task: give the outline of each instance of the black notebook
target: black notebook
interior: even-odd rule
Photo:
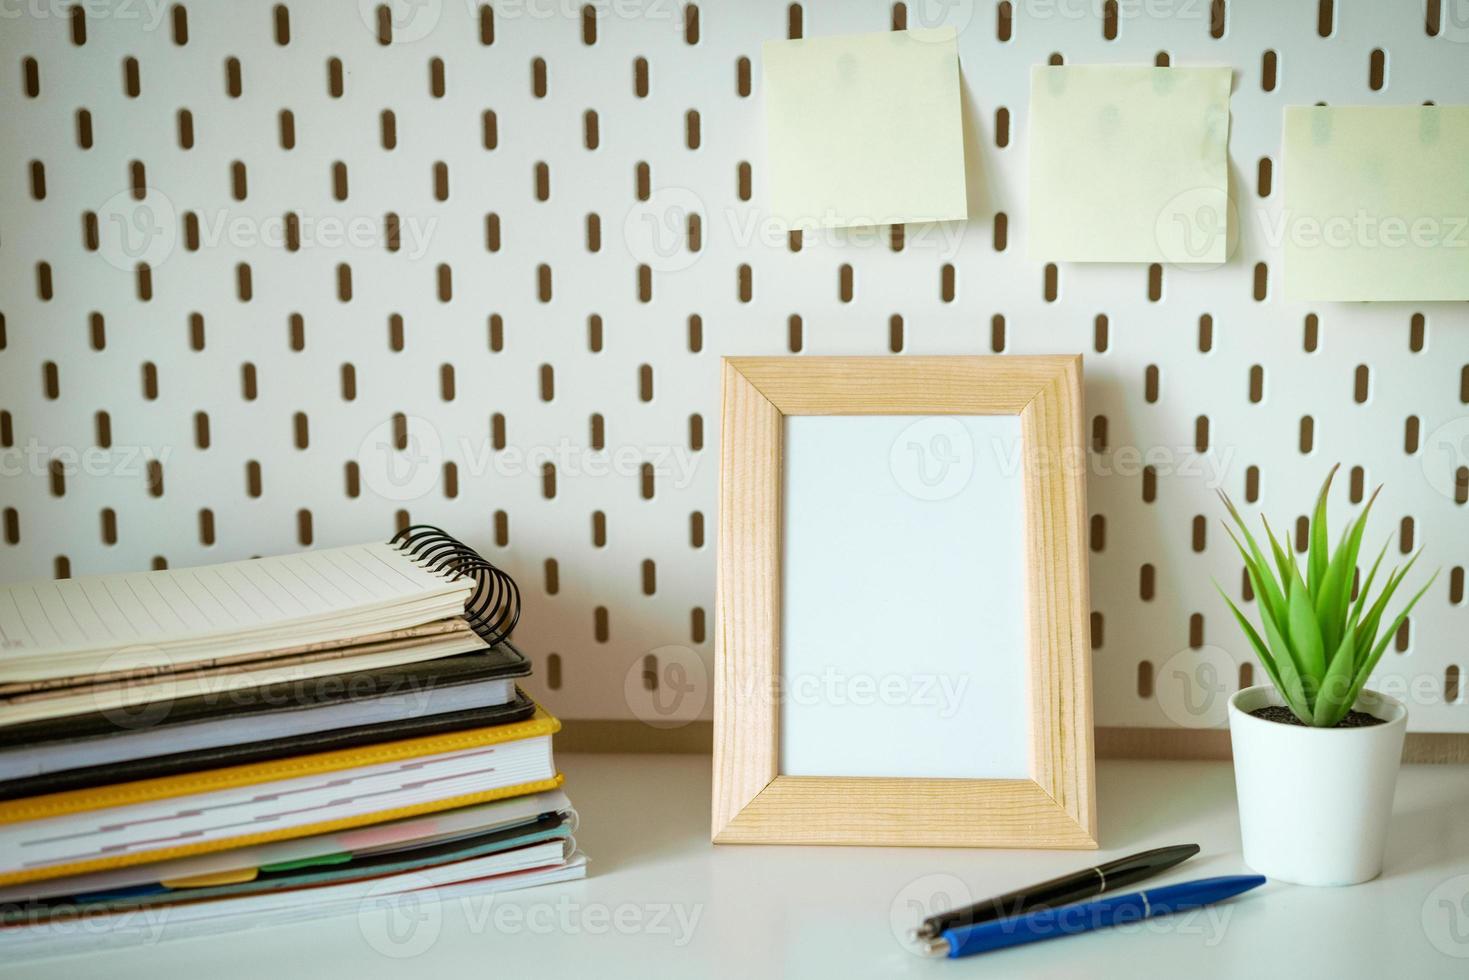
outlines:
[[[140,758],[16,778],[0,782],[0,801],[215,769],[440,734],[447,732],[509,724],[530,718],[536,712],[536,704],[516,687],[511,702],[432,715],[405,717],[342,728]]]
[[[214,748],[220,745],[310,734],[320,731],[504,704],[514,699],[514,681],[531,673],[528,659],[508,641],[493,649],[386,668],[329,675],[255,687],[224,689],[175,701],[163,700],[140,705],[0,727],[0,783],[19,777],[135,758]]]

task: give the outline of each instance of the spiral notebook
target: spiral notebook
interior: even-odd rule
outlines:
[[[255,660],[271,652],[309,652],[394,636],[397,632],[461,616],[491,645],[508,635],[519,612],[519,598],[509,577],[437,527],[408,527],[391,540],[181,569],[111,574],[0,586],[0,696],[17,696],[83,676],[96,680]]]
[[[435,528],[415,525],[388,541],[206,566],[0,586],[0,726],[63,717],[89,711],[116,711],[165,700],[413,663],[461,653],[483,651],[507,638],[519,616],[519,595],[512,580],[465,545]]]
[[[26,682],[127,668],[129,658],[180,665],[263,652],[283,646],[335,642],[461,615],[474,589],[474,581],[453,571],[437,571],[393,543],[372,543],[206,566],[17,584],[0,588],[0,683]]]

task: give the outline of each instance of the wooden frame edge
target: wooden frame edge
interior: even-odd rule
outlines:
[[[1095,832],[1083,826],[1033,779],[966,779],[799,777],[778,776],[715,836],[714,843],[752,843],[841,846],[860,845],[932,847],[1097,848]],[[846,805],[849,799],[862,805]]]
[[[778,769],[779,719],[776,697],[779,662],[762,655],[762,650],[778,651],[780,628],[780,533],[781,423],[779,410],[727,359],[722,370],[720,501],[717,534],[720,559],[716,564],[716,619],[714,693],[713,799],[710,836],[714,838],[772,782]],[[737,590],[755,600],[740,607],[741,621],[733,622],[732,599]],[[736,471],[746,474],[743,480],[730,479]]]
[[[1052,378],[1020,411],[1027,516],[1031,681],[1035,780],[1094,841],[1097,836],[1088,557],[1086,540],[1085,453],[1083,430],[1081,357],[1058,358]]]
[[[877,414],[920,415],[970,414],[1017,415],[1069,365],[1080,366],[1080,355],[975,355],[967,356],[905,356],[725,357],[725,370],[733,370],[776,406],[781,415],[850,415]],[[993,367],[977,364],[989,356],[1005,361],[1003,376],[993,377]]]
[[[721,468],[718,543],[711,839],[715,842],[1089,848],[1097,845],[1085,520],[1085,469],[1072,461],[1084,457],[1080,355],[990,357],[724,358],[722,373]],[[1026,500],[1027,574],[1031,576],[1029,638],[1033,707],[1031,719],[1032,778],[1011,780],[899,779],[779,776],[780,502],[782,471],[782,417],[786,415],[935,414],[1017,415],[1020,419]]]

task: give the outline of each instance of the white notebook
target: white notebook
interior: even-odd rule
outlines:
[[[0,904],[130,888],[166,880],[191,878],[289,862],[310,861],[329,855],[348,853],[363,855],[455,839],[471,833],[484,833],[525,822],[545,813],[563,813],[569,815],[573,834],[580,819],[563,790],[551,790],[345,830],[219,851],[0,888]]]
[[[550,780],[556,776],[549,733],[437,753],[243,785],[227,785],[227,779],[239,769],[218,770],[220,788],[94,809],[65,812],[65,804],[57,805],[58,815],[36,817],[0,826],[0,874],[17,873],[189,847],[273,833],[285,838],[290,831]],[[209,783],[212,773],[197,774],[198,782]]]
[[[472,579],[432,571],[391,543],[373,543],[207,566],[23,583],[0,587],[0,684],[90,674],[151,657],[178,666],[208,659],[269,651],[287,645],[338,641],[461,615],[475,585]]]
[[[222,934],[343,915],[356,915],[360,933],[370,946],[386,955],[401,956],[413,949],[413,934],[402,934],[403,922],[419,922],[435,905],[586,877],[587,857],[556,840],[542,845],[423,870],[329,886],[269,893],[251,898],[196,902],[90,919],[90,928],[78,928],[77,920],[0,930],[0,955],[15,961],[156,944],[177,939]]]

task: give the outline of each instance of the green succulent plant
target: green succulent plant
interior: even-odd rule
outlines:
[[[1381,486],[1374,492],[1362,512],[1345,530],[1335,550],[1329,546],[1326,509],[1327,496],[1339,465],[1332,468],[1320,490],[1309,527],[1309,545],[1304,576],[1293,551],[1279,543],[1268,522],[1261,518],[1272,553],[1267,559],[1230,498],[1220,490],[1220,497],[1240,534],[1225,526],[1242,557],[1259,609],[1264,638],[1215,582],[1274,685],[1296,717],[1307,726],[1334,727],[1347,715],[1398,627],[1437,577],[1437,571],[1384,630],[1380,629],[1387,604],[1420,555],[1421,550],[1400,567],[1393,568],[1375,601],[1368,598],[1387,549],[1386,542],[1352,599],[1358,555],[1368,518]]]

